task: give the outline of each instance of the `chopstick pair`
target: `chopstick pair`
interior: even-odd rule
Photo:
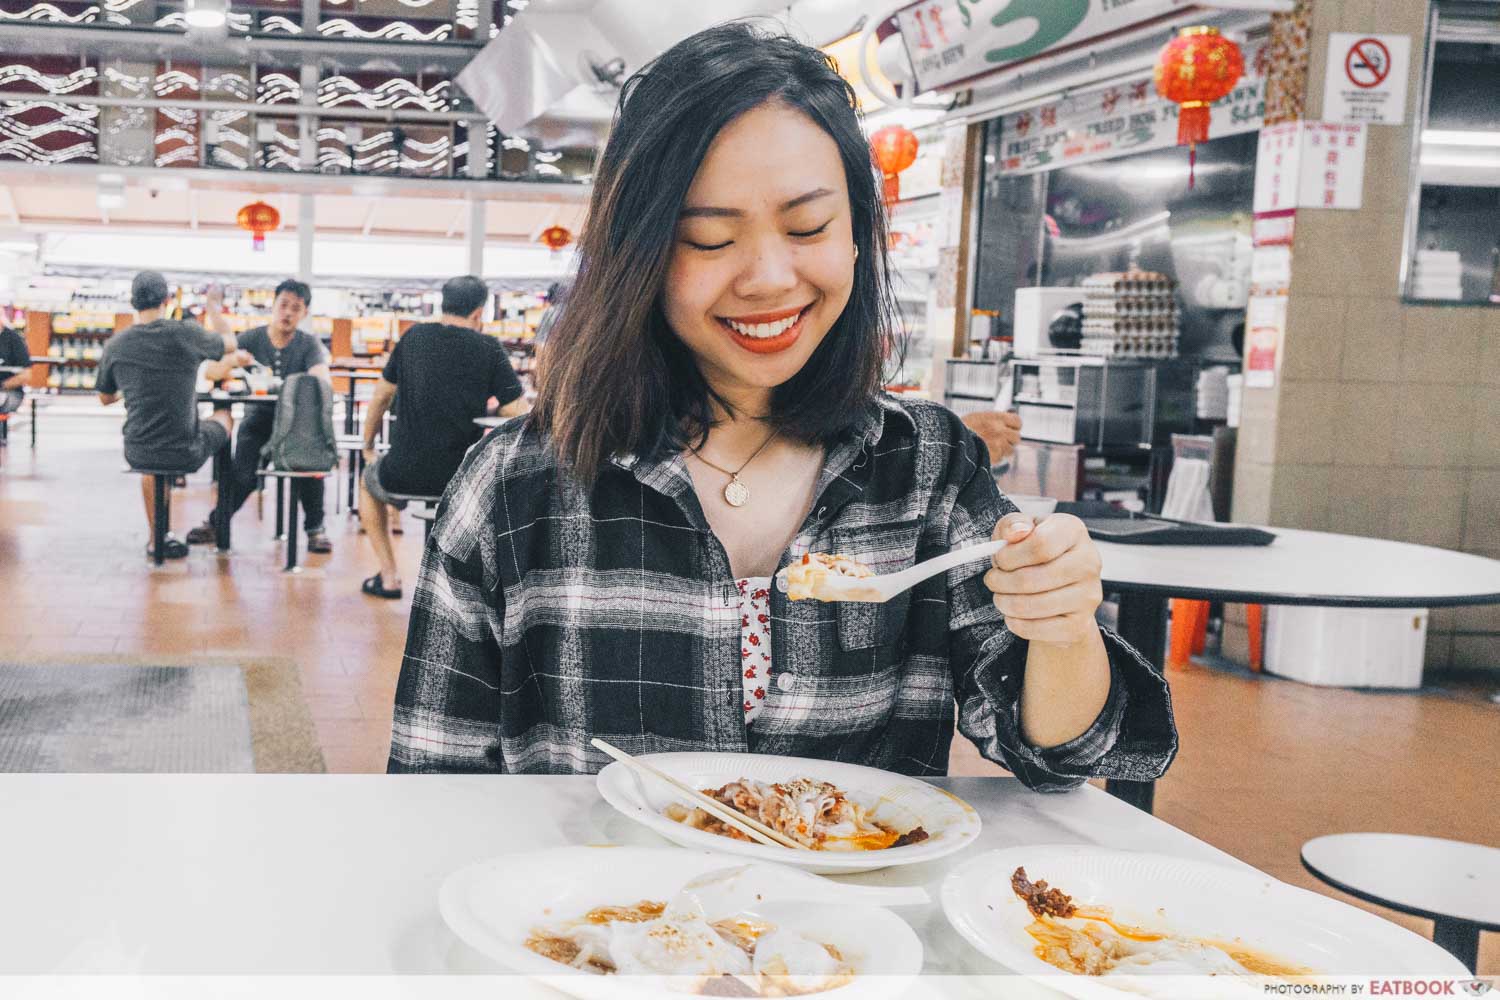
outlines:
[[[721,803],[673,777],[640,760],[599,738],[592,738],[591,743],[609,756],[637,773],[646,775],[667,784],[693,804],[723,822],[736,828],[759,843],[806,851],[810,848],[755,819]]]

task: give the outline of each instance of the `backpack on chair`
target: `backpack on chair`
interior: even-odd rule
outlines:
[[[285,379],[276,407],[272,434],[261,455],[263,461],[268,460],[273,468],[284,471],[303,472],[330,472],[339,460],[332,415],[332,395],[330,387],[321,379],[311,374],[293,374]]]

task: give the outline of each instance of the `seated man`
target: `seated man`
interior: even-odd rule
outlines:
[[[310,306],[311,290],[304,282],[288,279],[276,287],[270,324],[250,329],[238,337],[238,348],[281,379],[294,374],[309,373],[329,383],[329,354],[317,337],[298,328]],[[269,406],[248,407],[236,434],[229,502],[231,517],[256,489],[263,447],[273,435],[275,410]],[[303,477],[290,482],[304,511],[308,552],[328,553],[333,550],[324,528],[324,480]],[[204,524],[190,531],[187,540],[190,544],[206,544],[214,541],[214,512]],[[234,366],[231,358],[207,368],[206,375],[213,382],[227,377]]]
[[[26,369],[18,373],[0,372],[0,414],[10,414],[20,408],[25,398],[24,388],[30,376],[30,352],[26,341],[18,331],[8,328],[0,328],[0,366]]]
[[[165,318],[164,311],[171,294],[165,279],[158,272],[144,271],[133,278],[130,303],[137,312],[137,323],[108,339],[98,366],[96,386],[101,403],[109,406],[124,397],[126,418],[123,430],[125,458],[129,466],[186,473],[197,470],[207,459],[228,443],[231,418],[227,410],[214,412],[209,420],[199,422],[196,386],[200,362],[236,355],[236,345],[222,314],[222,292],[209,292],[206,317],[215,332],[210,333],[196,323]],[[140,477],[148,525],[154,538],[154,476]],[[162,553],[167,559],[187,556],[187,546],[168,532]]]
[[[359,516],[380,563],[380,572],[362,583],[364,593],[387,599],[400,599],[403,590],[389,535],[387,506],[404,507],[392,494],[440,496],[481,431],[473,419],[485,415],[490,397],[499,401],[502,417],[524,413],[523,390],[501,342],[480,332],[488,289],[478,277],[466,276],[451,279],[442,288],[441,315],[436,322],[415,325],[400,337],[385,367],[364,421],[364,454],[367,465],[362,482]],[[375,435],[399,391],[400,415],[394,426],[390,452],[376,460]]]

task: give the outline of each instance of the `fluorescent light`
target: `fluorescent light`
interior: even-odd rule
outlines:
[[[224,26],[227,21],[230,0],[186,0],[185,20],[189,25],[199,28],[216,28]]]
[[[1422,132],[1422,141],[1424,145],[1442,145],[1484,147],[1500,147],[1500,132],[1494,131],[1462,130],[1447,130],[1427,129]]]

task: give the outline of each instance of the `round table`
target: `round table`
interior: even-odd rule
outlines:
[[[1300,857],[1305,868],[1322,881],[1361,900],[1434,921],[1434,942],[1449,951],[1472,971],[1476,968],[1480,931],[1500,931],[1500,848],[1429,837],[1381,833],[1353,833],[1318,837],[1303,844]]]
[[[1175,598],[1254,604],[1306,605],[1351,608],[1425,608],[1500,603],[1500,561],[1448,550],[1386,540],[1295,529],[1271,528],[1277,539],[1268,546],[1191,546],[1096,543],[1102,557],[1104,590],[1120,594],[1119,633],[1160,669],[1165,662],[1168,600]],[[1109,791],[1149,811],[1154,795],[1154,782],[1110,781]]]

